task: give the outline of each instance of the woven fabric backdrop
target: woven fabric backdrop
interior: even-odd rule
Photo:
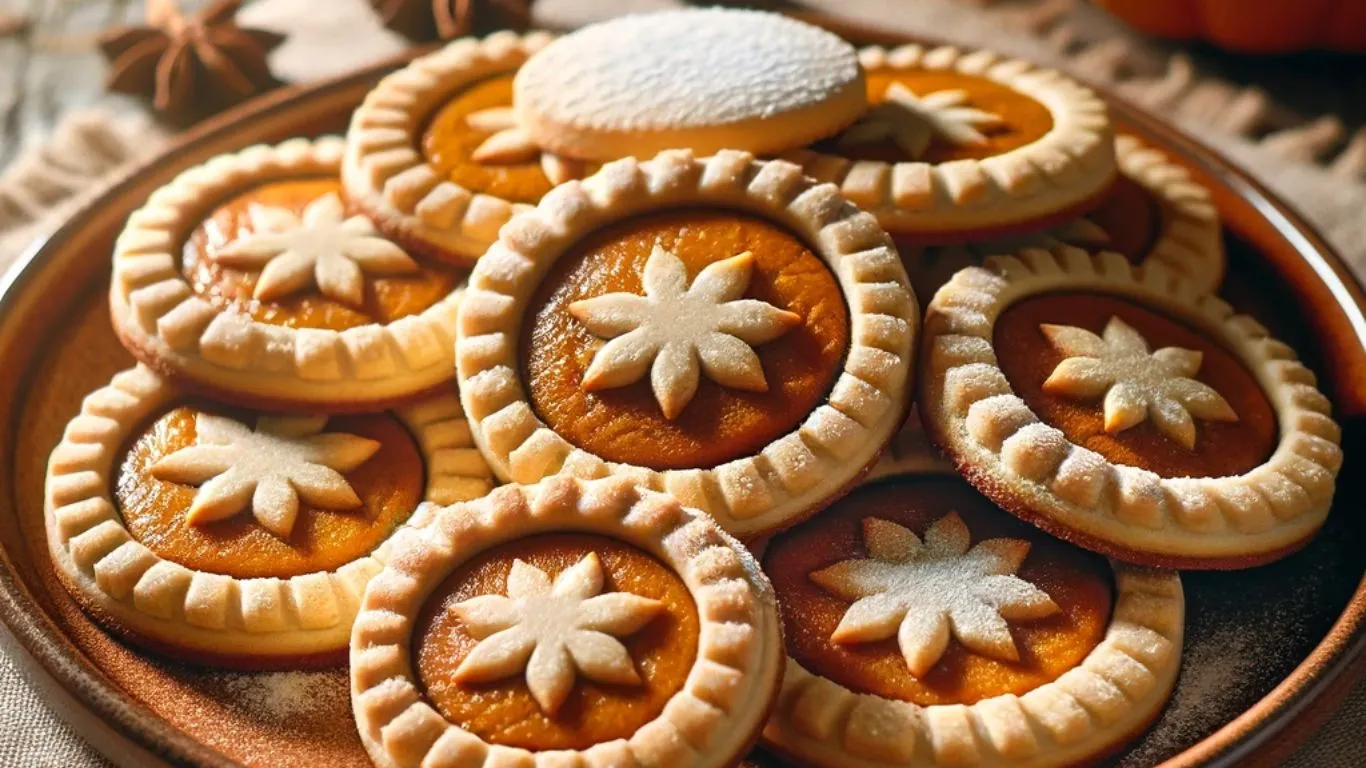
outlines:
[[[810,3],[867,23],[1030,57],[1114,89],[1137,103],[1163,115],[1252,172],[1317,226],[1361,275],[1366,266],[1366,130],[1346,137],[1342,120],[1333,114],[1296,116],[1256,86],[1237,86],[1206,74],[1190,58],[1134,36],[1109,19],[1070,0],[1023,0],[982,4],[944,0],[824,0]],[[134,161],[154,152],[167,135],[124,102],[115,101],[67,112],[52,131],[36,132],[0,176],[0,267],[4,267]],[[346,71],[401,50],[403,41],[378,26],[364,0],[329,0],[324,15],[317,0],[259,0],[242,10],[242,22],[290,33],[290,39],[272,57],[272,68],[286,80],[305,81]],[[9,657],[0,655],[0,766],[75,768],[108,765],[43,703]],[[1298,767],[1331,768],[1360,765],[1359,733],[1366,727],[1366,687],[1360,687],[1290,763]],[[674,0],[538,0],[537,17],[545,25],[568,26],[627,11],[678,6]],[[100,75],[96,56],[91,76]]]

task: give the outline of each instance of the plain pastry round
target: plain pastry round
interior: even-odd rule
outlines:
[[[549,44],[524,64],[515,80],[514,101],[519,121],[544,148],[567,156],[592,160],[608,160],[628,156],[647,157],[668,148],[689,148],[702,155],[730,148],[764,155],[792,149],[836,133],[854,121],[866,107],[864,77],[854,48],[833,34],[803,22],[764,12],[717,9],[704,9],[629,16],[586,27]]]

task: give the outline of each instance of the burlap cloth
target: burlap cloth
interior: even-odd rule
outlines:
[[[1343,138],[1341,123],[1330,115],[1288,123],[1283,111],[1257,88],[1240,88],[1203,75],[1187,56],[1167,52],[1069,0],[1029,0],[981,4],[946,0],[828,0],[808,2],[873,24],[1011,52],[1063,67],[1086,79],[1104,84],[1168,118],[1241,164],[1310,219],[1359,273],[1366,269],[1366,132]],[[6,265],[136,159],[154,151],[165,134],[138,115],[97,106],[66,115],[43,144],[29,148],[0,175],[0,266]],[[404,43],[378,26],[363,0],[262,0],[243,9],[242,19],[292,35],[271,62],[286,79],[304,81],[344,71],[398,51]],[[80,768],[107,764],[42,701],[9,658],[0,653],[0,766]],[[1355,689],[1339,710],[1288,764],[1319,767],[1361,766],[1360,734],[1366,726],[1366,686]],[[569,25],[625,11],[673,6],[675,0],[538,0],[538,15],[548,25]]]

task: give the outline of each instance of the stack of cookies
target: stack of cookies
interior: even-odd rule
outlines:
[[[1047,766],[1086,762],[1121,749],[1160,714],[1179,672],[1185,608],[1177,568],[1241,568],[1272,561],[1306,543],[1327,516],[1342,455],[1330,405],[1291,349],[1216,296],[1226,264],[1211,193],[1174,160],[1113,129],[1103,100],[1062,74],[990,52],[916,46],[857,50],[830,33],[777,14],[707,9],[624,17],[556,38],[543,33],[458,40],[383,79],[356,110],[345,138],[295,139],[212,159],[157,191],[130,219],[113,252],[112,321],[137,365],[87,397],[48,464],[47,519],[51,555],[68,590],[104,627],[151,652],[205,666],[294,669],[349,660],[356,728],[375,766],[729,766],[751,754],[814,766]]]

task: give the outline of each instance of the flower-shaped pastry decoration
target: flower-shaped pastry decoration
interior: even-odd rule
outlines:
[[[938,91],[920,97],[900,83],[892,83],[887,89],[883,101],[870,107],[865,116],[841,134],[837,143],[846,146],[870,143],[890,139],[912,159],[919,159],[936,138],[956,146],[981,146],[989,140],[979,129],[1001,128],[1005,123],[999,116],[968,106],[968,94],[961,90]]]
[[[605,579],[598,554],[590,553],[557,576],[553,583],[544,571],[519,559],[515,560],[506,581],[507,596],[485,595],[466,600],[452,607],[469,634],[480,641],[453,672],[457,683],[483,683],[501,680],[524,671],[527,687],[543,711],[552,717],[568,696],[578,673],[602,684],[637,685],[642,682],[624,645],[615,638],[630,635],[644,628],[663,608],[661,602],[623,591],[601,594]]]
[[[754,347],[775,339],[802,321],[800,316],[757,299],[741,299],[748,286],[753,268],[753,255],[747,252],[707,265],[689,286],[685,264],[672,253],[656,243],[645,264],[642,277],[645,294],[611,293],[570,304],[569,312],[593,334],[610,340],[598,350],[584,376],[583,387],[589,391],[632,385],[649,371],[653,391],[666,419],[676,418],[695,395],[702,372],[722,386],[749,391],[767,391],[767,382]]]
[[[261,270],[252,295],[258,300],[274,300],[316,285],[323,295],[353,306],[360,306],[364,300],[364,274],[387,275],[413,273],[420,268],[399,246],[379,235],[371,221],[363,216],[346,217],[342,202],[336,194],[329,193],[310,202],[300,217],[288,209],[252,203],[247,211],[253,230],[210,254],[212,261],[232,268]]]
[[[542,149],[519,124],[512,106],[486,108],[466,115],[466,123],[475,130],[492,134],[472,151],[471,159],[479,163],[493,165],[507,165],[539,162],[543,172],[551,183],[555,185],[581,177],[586,169],[583,163]]]
[[[1162,434],[1188,449],[1194,448],[1196,434],[1193,416],[1212,421],[1233,422],[1239,418],[1224,398],[1210,386],[1192,378],[1201,367],[1202,352],[1176,347],[1166,347],[1150,353],[1148,344],[1141,334],[1118,317],[1111,317],[1100,336],[1080,327],[1044,324],[1041,330],[1053,347],[1066,356],[1043,383],[1044,392],[1082,399],[1104,398],[1104,429],[1112,435],[1150,419]]]
[[[830,638],[840,644],[876,642],[895,636],[910,671],[921,678],[941,659],[951,635],[969,649],[986,657],[1014,661],[1019,657],[1006,620],[1042,618],[1060,610],[1045,592],[1014,575],[1031,548],[1027,541],[1001,538],[983,541],[969,549],[970,533],[957,513],[950,513],[929,526],[923,542],[909,528],[872,516],[863,520],[864,543],[871,557],[839,562],[809,575],[816,584],[839,597],[853,601]]]
[[[322,433],[327,417],[258,417],[255,430],[231,418],[201,413],[196,416],[196,443],[160,458],[149,469],[157,480],[200,486],[187,513],[189,523],[199,525],[231,517],[249,506],[258,523],[277,537],[288,538],[297,517],[300,499],[316,508],[338,510],[357,508],[362,503],[342,474],[360,466],[381,447],[376,441],[345,433]]]

